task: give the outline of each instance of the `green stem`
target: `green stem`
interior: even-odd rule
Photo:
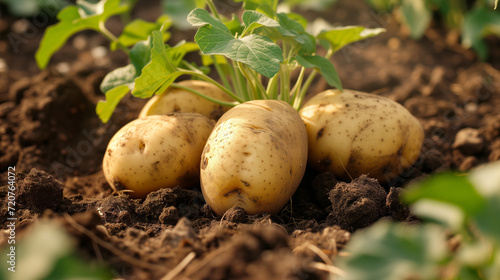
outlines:
[[[216,56],[214,55],[211,56],[211,57],[214,63],[214,66],[217,72],[219,77],[223,83],[226,88],[234,90],[228,80],[224,72],[219,64],[216,60]]]
[[[196,77],[213,84],[222,90],[237,102],[242,103],[246,101],[236,95],[227,88],[208,76],[198,71],[184,70],[180,69],[176,72],[181,75],[190,75]]]
[[[289,74],[288,64],[284,63],[282,63],[280,69],[280,92],[281,100],[286,101],[284,102],[291,103],[289,102],[290,88],[290,72]]]
[[[279,75],[276,75],[270,79],[267,86],[266,93],[268,99],[277,99],[278,93],[278,79]]]
[[[116,43],[118,47],[124,51],[128,56],[129,54],[129,49],[120,42],[118,38],[105,27],[105,23],[104,21],[100,21],[99,24],[99,31],[109,40]]]
[[[251,91],[251,98],[248,100],[252,100],[259,99],[258,96],[258,90],[257,90],[253,79],[252,78],[252,77],[248,72],[244,64],[237,62],[238,68],[243,76],[245,81],[246,81]]]
[[[240,95],[243,100],[247,101],[251,100],[248,91],[247,86],[248,85],[244,84],[245,79],[242,73],[241,74],[241,69],[238,68],[236,64],[236,62],[232,61],[233,68],[234,72],[235,80],[237,84],[240,91]]]
[[[208,5],[210,9],[214,16],[215,17],[221,21],[222,21],[222,19],[219,14],[212,0],[206,0],[206,2]]]
[[[302,67],[296,83],[293,88],[291,92],[292,92],[292,96],[291,99],[293,103],[293,107],[297,110],[299,109],[303,99],[303,95],[302,97],[300,93],[301,92],[301,88],[305,73],[305,67]]]
[[[205,95],[189,87],[184,86],[174,83],[173,83],[169,86],[176,88],[182,89],[190,92],[196,95],[206,99],[210,101],[219,105],[231,107],[233,107],[241,103],[237,102],[232,102],[222,101]]]

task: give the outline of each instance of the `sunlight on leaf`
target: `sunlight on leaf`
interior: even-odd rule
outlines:
[[[426,179],[422,182],[408,188],[407,192],[404,194],[404,198],[407,202],[412,203],[422,199],[428,199],[451,204],[458,207],[463,210],[466,215],[472,215],[482,210],[484,206],[485,200],[477,191],[465,175],[459,176],[452,173],[442,173]]]
[[[128,87],[133,87],[133,84],[136,77],[136,70],[133,64],[129,64],[129,65],[122,67],[116,69],[108,73],[103,80],[101,84],[100,88],[103,93],[107,92],[113,88],[124,84],[130,86]]]
[[[340,49],[349,44],[365,39],[375,36],[383,32],[385,32],[385,28],[376,28],[372,29],[359,26],[347,26],[343,27],[334,28],[328,31],[321,32],[317,37],[319,39],[325,40],[329,42],[333,51],[335,52]]]

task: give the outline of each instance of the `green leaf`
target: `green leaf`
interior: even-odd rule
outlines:
[[[481,196],[466,176],[460,176],[456,174],[448,173],[443,173],[426,179],[422,182],[409,188],[403,197],[407,202],[412,203],[422,199],[428,199],[448,203],[460,208],[468,216],[478,213],[484,207],[485,197]]]
[[[330,86],[333,86],[342,91],[342,85],[339,77],[333,63],[329,60],[321,56],[315,55],[298,55],[296,58],[300,65],[306,68],[314,68],[318,70],[322,75]]]
[[[155,30],[159,30],[163,24],[166,24],[165,31],[171,24],[171,20],[164,18],[163,22],[154,23],[145,21],[140,19],[136,19],[126,25],[124,29],[118,38],[118,40],[122,45],[127,47],[135,44],[140,41],[146,40],[151,33]],[[163,32],[163,38],[164,42],[170,38],[171,34],[168,32]],[[116,49],[118,42],[113,42],[111,46],[112,50]]]
[[[225,56],[232,60],[246,64],[252,69],[261,74],[269,78],[273,77],[279,70],[280,64],[283,60],[282,52],[281,48],[270,39],[262,35],[253,34],[242,38],[234,38],[227,27],[220,21],[211,16],[206,10],[196,9],[188,17],[188,21],[195,26],[201,26],[195,36],[195,41],[198,45],[203,53],[207,55],[217,54]]]
[[[191,28],[191,26],[186,19],[188,15],[193,9],[198,8],[204,8],[206,4],[206,0],[165,0],[167,1],[162,1],[163,11],[165,14],[172,18],[174,24],[177,28],[182,29],[187,29]]]
[[[112,114],[119,103],[123,98],[130,90],[127,85],[121,85],[110,90],[106,92],[105,97],[106,95],[106,101],[99,101],[96,107],[96,112],[99,117],[103,123],[107,123],[111,117]]]
[[[162,39],[162,34],[158,31],[153,31],[152,36],[153,47],[151,51],[151,60],[142,70],[141,76],[135,80],[135,86],[132,92],[132,95],[142,98],[148,98],[158,92],[162,92],[173,82],[172,77],[176,76],[171,74],[177,70],[173,67]]]
[[[265,15],[261,13],[254,11],[250,11],[248,10],[243,13],[242,18],[243,22],[246,27],[243,32],[246,33],[254,29],[262,26],[271,27],[279,27],[280,25],[276,20],[272,19]]]
[[[243,8],[246,10],[252,10],[261,12],[265,14],[270,17],[274,17],[275,11],[274,7],[278,6],[277,5],[278,0],[235,0],[235,2],[242,2],[244,3]]]
[[[447,255],[446,233],[444,229],[435,225],[426,225],[418,226],[404,225],[387,221],[379,221],[367,229],[354,233],[346,248],[350,255],[346,257],[336,259],[338,265],[346,274],[338,279],[360,280],[401,279],[438,279],[438,265]]]
[[[141,41],[136,43],[132,49],[130,51],[129,56],[131,64],[135,66],[137,76],[138,76],[142,73],[142,69],[150,62],[151,58],[151,50],[153,46],[152,39],[150,35],[147,39],[148,40]]]
[[[136,69],[133,64],[129,64],[129,65],[122,67],[116,69],[108,73],[103,80],[100,87],[102,92],[105,93],[114,88],[121,85],[126,85],[130,88],[133,88],[133,84],[136,77],[137,77],[136,73]]]
[[[60,49],[73,34],[86,29],[99,30],[100,28],[100,24],[105,22],[109,17],[126,12],[129,8],[125,5],[120,5],[120,0],[104,0],[100,2],[100,8],[93,11],[89,7],[87,10],[83,11],[76,6],[69,6],[62,10],[58,15],[60,22],[47,28],[35,56],[39,68],[44,69],[47,65],[50,59],[55,52]],[[81,17],[81,12],[86,17]]]
[[[462,31],[462,45],[466,48],[472,47],[477,53],[481,60],[485,60],[488,53],[488,48],[486,44],[482,39],[486,36],[493,34],[500,36],[500,13],[493,11],[486,7],[478,7],[467,13],[464,19],[464,25]]]
[[[354,42],[369,38],[379,34],[385,31],[385,28],[376,28],[372,29],[359,26],[347,26],[343,27],[335,28],[328,31],[321,32],[317,37],[319,39],[325,40],[329,42],[332,49],[335,52],[345,46]]]
[[[410,28],[412,38],[416,39],[420,38],[424,34],[428,27],[432,18],[431,10],[427,6],[425,0],[402,0],[402,4],[401,7],[404,19]]]

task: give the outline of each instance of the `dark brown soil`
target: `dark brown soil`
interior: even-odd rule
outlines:
[[[478,62],[472,52],[463,49],[436,24],[421,40],[413,41],[395,19],[387,15],[380,16],[370,11],[362,2],[339,1],[334,10],[322,13],[304,12],[310,19],[320,16],[344,25],[369,23],[370,27],[384,27],[388,31],[379,36],[348,47],[336,54],[334,61],[345,88],[371,92],[386,96],[404,105],[420,120],[426,132],[424,148],[416,165],[394,181],[382,185],[367,176],[356,178],[351,182],[338,181],[331,173],[317,173],[309,168],[292,201],[279,215],[248,215],[240,208],[231,209],[222,217],[216,217],[205,203],[200,189],[163,189],[150,194],[146,199],[133,199],[125,195],[114,195],[102,173],[101,163],[108,141],[119,128],[136,117],[145,101],[128,97],[121,103],[109,123],[103,125],[94,113],[95,105],[102,97],[98,86],[107,72],[127,62],[124,55],[116,52],[104,57],[96,56],[95,49],[106,45],[106,41],[93,33],[83,33],[76,36],[55,56],[47,70],[38,70],[33,58],[44,28],[40,26],[34,34],[23,32],[23,21],[9,16],[0,17],[0,62],[5,62],[6,67],[0,69],[0,185],[6,184],[8,166],[15,166],[17,174],[17,233],[20,239],[25,230],[41,218],[63,224],[75,241],[82,257],[105,263],[119,279],[207,279],[328,279],[328,273],[318,267],[323,255],[334,257],[348,242],[351,233],[380,219],[391,219],[402,222],[413,222],[409,209],[398,200],[401,192],[411,181],[436,172],[448,170],[466,171],[480,164],[500,159],[500,58],[499,39],[488,38],[492,52],[487,62]],[[155,5],[143,6],[137,13],[154,19]],[[3,230],[7,224],[7,203],[1,203],[0,223]],[[25,39],[16,45],[11,44],[8,34],[16,34]],[[317,80],[314,93],[328,88],[323,81]],[[0,200],[7,201],[7,185],[0,188]],[[0,247],[6,243],[6,232],[0,233]]]

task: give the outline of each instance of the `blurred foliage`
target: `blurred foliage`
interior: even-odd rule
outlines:
[[[478,0],[474,1],[460,0],[367,0],[368,3],[378,11],[397,11],[401,13],[405,24],[409,27],[413,38],[417,39],[422,37],[433,19],[441,19],[446,27],[452,30],[456,30],[460,32],[462,37],[462,45],[466,48],[473,48],[478,55],[480,59],[485,60],[488,54],[488,49],[483,39],[488,36],[492,35],[500,37],[500,12],[495,10],[498,0]]]
[[[5,3],[8,9],[9,13],[16,17],[31,16],[38,14],[43,13],[51,17],[55,17],[59,11],[67,5],[67,1],[63,0],[0,0],[0,3]]]
[[[422,224],[406,224],[381,221],[367,229],[355,233],[347,247],[350,255],[338,260],[338,264],[346,273],[345,278],[339,279],[363,280],[388,279],[500,279],[500,161],[474,169],[468,174],[457,174],[447,173],[435,175],[409,187],[402,198],[412,206],[412,212],[422,220]]]
[[[51,222],[39,222],[32,227],[27,235],[17,240],[15,247],[16,260],[15,273],[8,270],[9,264],[5,262],[0,263],[0,279],[13,280],[67,280],[71,279],[88,280],[107,280],[113,278],[109,269],[95,263],[84,260],[77,254],[73,240],[59,224]],[[6,245],[0,252],[4,257],[12,245]]]

